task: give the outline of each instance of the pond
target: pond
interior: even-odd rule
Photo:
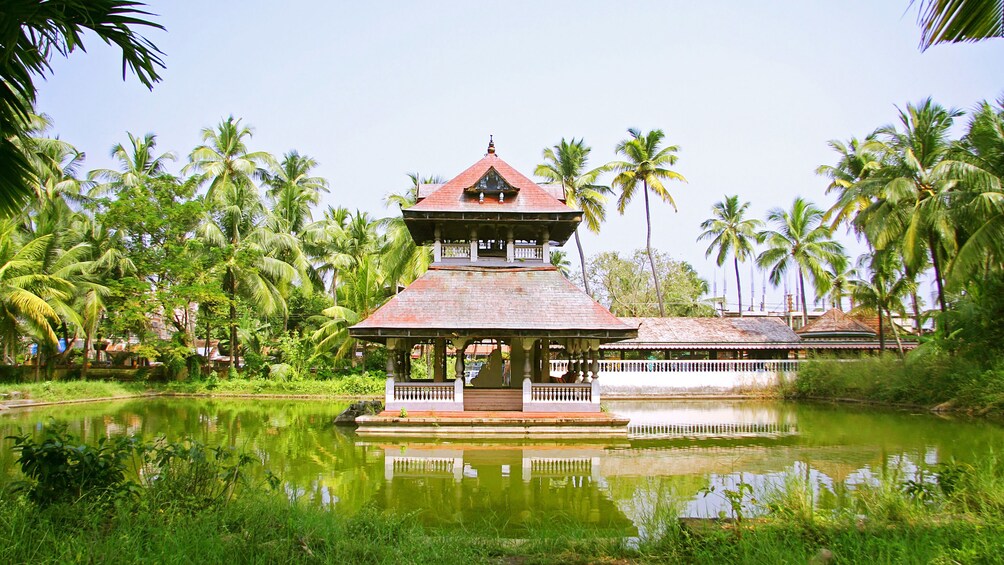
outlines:
[[[630,418],[633,438],[622,442],[525,441],[498,443],[462,440],[418,442],[363,439],[331,422],[346,404],[317,401],[160,398],[0,412],[0,437],[22,432],[38,433],[50,419],[67,423],[71,432],[92,443],[107,435],[135,434],[149,439],[161,434],[172,440],[189,437],[210,445],[224,445],[253,454],[264,466],[284,479],[289,496],[342,513],[352,513],[369,504],[385,512],[414,514],[426,525],[438,527],[487,527],[501,535],[518,536],[527,529],[564,524],[617,535],[637,534],[661,510],[689,517],[714,517],[730,511],[725,492],[747,483],[758,496],[794,477],[811,484],[817,506],[840,505],[841,493],[884,476],[912,477],[915,472],[951,460],[969,463],[1004,449],[1004,427],[987,421],[939,417],[930,414],[840,406],[751,401],[617,401],[606,403],[606,410]],[[0,451],[0,483],[18,476],[9,440]]]

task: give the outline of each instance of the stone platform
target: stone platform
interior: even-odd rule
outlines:
[[[409,412],[405,418],[398,412],[385,411],[379,414],[357,417],[357,435],[365,437],[482,438],[585,439],[626,439],[628,434],[628,419],[601,412],[579,413],[562,412],[558,413],[493,412],[473,411],[447,413],[443,412]]]

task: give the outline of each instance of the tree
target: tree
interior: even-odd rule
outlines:
[[[758,267],[769,269],[769,278],[772,284],[777,286],[788,271],[793,268],[797,270],[802,309],[802,321],[804,326],[808,321],[804,274],[807,271],[818,289],[826,277],[824,265],[835,256],[843,254],[843,247],[831,238],[830,232],[822,222],[823,212],[813,204],[799,197],[794,200],[790,212],[780,208],[773,208],[768,211],[767,222],[776,229],[762,231],[758,236],[768,247],[757,258]]]
[[[647,233],[646,245],[660,316],[665,316],[661,291],[651,248],[651,224],[649,200],[649,191],[676,208],[675,202],[663,183],[664,180],[687,181],[681,174],[666,168],[677,163],[679,146],[659,147],[665,136],[662,130],[656,129],[643,136],[639,130],[633,128],[628,130],[631,137],[620,142],[616,148],[616,152],[627,157],[627,161],[613,162],[609,166],[619,172],[611,183],[622,190],[618,200],[618,211],[623,214],[627,205],[635,195],[637,185],[641,182],[645,205]]]
[[[384,200],[384,207],[397,208],[398,214],[379,220],[376,225],[384,229],[386,243],[381,256],[381,269],[384,277],[396,290],[401,282],[406,284],[412,282],[426,271],[433,260],[432,251],[428,246],[417,246],[399,211],[417,204],[419,187],[423,184],[442,184],[446,180],[437,175],[422,179],[418,173],[408,173],[413,185],[406,191],[401,193],[389,193]]]
[[[562,275],[568,278],[570,272],[569,269],[571,265],[565,252],[558,250],[551,251],[549,260],[551,265],[558,268]]]
[[[205,198],[207,210],[203,215],[198,231],[201,241],[208,247],[216,250],[220,257],[219,267],[222,287],[229,300],[230,365],[236,367],[239,354],[237,334],[238,316],[237,299],[242,298],[248,301],[260,312],[267,316],[285,309],[281,286],[295,278],[296,269],[275,255],[296,249],[296,238],[272,231],[264,220],[265,212],[254,178],[262,178],[264,172],[259,165],[275,165],[275,159],[265,152],[249,152],[244,140],[252,135],[252,130],[230,116],[216,127],[203,129],[204,144],[192,151],[188,167],[200,174],[200,181],[209,185]]]
[[[606,195],[612,191],[609,187],[597,184],[598,175],[610,170],[609,164],[586,171],[588,158],[592,149],[585,144],[583,139],[576,140],[573,136],[571,143],[562,138],[559,144],[543,150],[544,162],[536,166],[535,175],[551,182],[561,184],[567,205],[581,210],[587,228],[594,233],[599,233],[601,223],[605,220],[605,211]],[[586,293],[591,294],[586,269],[585,258],[577,227],[574,233]]]
[[[954,159],[948,166],[950,176],[959,180],[966,202],[960,207],[958,220],[962,223],[966,237],[960,243],[959,251],[950,266],[949,279],[953,286],[960,287],[977,276],[984,279],[990,277],[992,270],[1000,270],[1004,265],[1004,96],[993,104],[986,101],[980,103],[972,114],[966,133],[953,150]]]
[[[898,259],[893,252],[883,251],[871,255],[871,276],[868,280],[860,279],[854,280],[851,285],[853,297],[857,306],[853,310],[875,312],[879,319],[879,333],[880,349],[885,350],[885,339],[884,328],[887,323],[894,333],[900,357],[904,355],[902,344],[892,317],[893,312],[902,313],[904,309],[902,301],[903,297],[910,293],[912,284],[908,277],[903,275]]]
[[[836,165],[821,165],[815,172],[832,180],[827,187],[826,193],[837,192],[837,201],[825,214],[824,219],[831,222],[830,226],[831,232],[838,225],[846,222],[859,234],[863,233],[861,227],[853,222],[857,214],[867,208],[872,202],[868,181],[876,171],[880,170],[882,163],[881,145],[872,134],[861,141],[853,137],[846,143],[836,140],[829,141],[828,145],[841,156]]]
[[[264,175],[264,182],[269,188],[268,193],[274,203],[272,213],[278,224],[273,228],[278,231],[298,235],[312,219],[311,208],[319,203],[321,193],[328,193],[328,181],[321,177],[310,176],[310,171],[318,165],[317,161],[294,150],[286,153],[278,166]]]
[[[753,256],[753,242],[758,239],[757,232],[762,226],[762,222],[756,219],[744,218],[750,202],[739,204],[737,195],[726,196],[725,201],[719,202],[712,207],[713,217],[706,220],[699,226],[705,230],[699,237],[697,241],[712,240],[706,251],[706,258],[717,250],[716,263],[719,267],[723,265],[729,254],[733,255],[736,278],[739,315],[743,314],[739,263]]]
[[[138,186],[152,178],[166,174],[166,162],[176,160],[176,156],[172,151],[155,156],[156,144],[156,134],[149,133],[140,139],[127,131],[128,146],[119,143],[112,147],[111,155],[119,164],[119,170],[105,169],[98,169],[91,172],[89,178],[103,180],[104,183],[95,187],[96,195],[101,195],[110,192]]]
[[[885,155],[882,168],[876,173],[878,186],[875,200],[870,207],[858,215],[858,219],[876,250],[883,250],[891,246],[901,250],[906,266],[915,270],[929,257],[933,268],[942,312],[947,309],[944,287],[945,263],[957,250],[954,214],[955,201],[961,194],[956,190],[957,180],[951,173],[956,165],[949,158],[951,146],[949,135],[955,118],[962,114],[958,109],[945,109],[928,98],[917,105],[908,104],[906,110],[899,111],[900,129],[890,124],[878,130]]]
[[[0,337],[4,343],[3,354],[5,360],[13,358],[12,346],[17,343],[23,333],[20,328],[25,324],[31,332],[54,344],[57,339],[52,326],[58,322],[58,314],[47,301],[47,297],[57,294],[68,299],[72,290],[71,282],[43,272],[43,259],[54,236],[50,234],[39,237],[26,236],[19,233],[17,222],[11,219],[2,219],[0,223]]]
[[[144,18],[150,14],[142,9],[142,3],[125,0],[5,0],[0,25],[0,215],[12,215],[32,194],[32,168],[28,157],[20,150],[18,140],[26,135],[36,97],[35,77],[44,77],[51,69],[50,62],[54,53],[65,57],[78,48],[84,50],[83,33],[89,30],[106,43],[113,44],[121,49],[123,58],[123,77],[128,67],[148,89],[160,79],[157,70],[164,67],[160,51],[154,44],[134,31],[135,27],[164,28]]]
[[[630,256],[625,258],[616,252],[606,252],[593,256],[589,262],[589,275],[598,301],[606,306],[617,316],[651,317],[659,313],[652,279],[646,273],[649,254],[644,250],[637,250]],[[700,278],[689,264],[671,259],[668,255],[655,251],[654,256],[658,275],[663,286],[667,291],[665,297],[666,314],[673,316],[714,316],[714,308],[700,299],[708,290],[707,282]]]
[[[998,0],[920,0],[919,4],[918,22],[922,29],[920,47],[923,51],[935,44],[978,41],[986,39],[1004,37],[1004,5]],[[911,4],[917,0],[911,0]]]

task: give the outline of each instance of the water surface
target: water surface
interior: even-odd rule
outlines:
[[[351,430],[331,424],[346,404],[325,401],[161,398],[8,411],[0,414],[0,437],[22,432],[38,434],[46,421],[66,422],[71,432],[92,443],[105,436],[129,434],[150,438],[162,435],[172,440],[190,437],[210,445],[223,445],[253,454],[267,468],[282,477],[291,496],[347,514],[370,504],[386,512],[415,514],[428,526],[489,528],[500,535],[520,535],[529,529],[579,527],[615,535],[635,535],[672,501],[671,511],[687,517],[712,517],[730,511],[721,489],[735,489],[739,483],[750,484],[759,495],[795,476],[813,485],[817,505],[839,504],[840,494],[882,476],[906,476],[951,459],[970,463],[1004,448],[1004,427],[989,422],[869,408],[748,401],[627,401],[606,403],[608,411],[631,418],[633,429],[658,433],[621,442],[516,441],[504,442],[449,440],[422,442],[357,438]],[[8,440],[0,451],[0,482],[19,476]]]

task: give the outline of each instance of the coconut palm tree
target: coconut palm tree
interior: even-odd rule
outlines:
[[[562,138],[559,144],[543,150],[544,162],[536,166],[535,175],[548,181],[561,184],[567,205],[582,211],[586,227],[595,234],[599,233],[601,223],[605,220],[605,210],[606,196],[612,192],[609,187],[597,184],[599,175],[611,169],[608,164],[587,171],[587,164],[591,148],[585,144],[583,139],[576,140],[573,136],[571,143]],[[574,233],[586,293],[591,295],[586,268],[585,258],[577,227]]]
[[[739,203],[737,195],[725,197],[724,201],[716,203],[712,208],[713,217],[706,220],[699,226],[705,231],[700,234],[697,241],[712,240],[706,251],[706,257],[717,251],[716,264],[721,268],[730,253],[733,257],[736,278],[739,315],[743,316],[741,282],[738,264],[753,256],[753,244],[758,238],[757,232],[764,224],[759,220],[745,217],[750,202]]]
[[[192,151],[183,173],[190,171],[198,172],[200,184],[207,184],[206,201],[210,207],[216,205],[217,192],[227,190],[233,185],[253,185],[254,181],[265,177],[265,166],[278,167],[274,157],[266,152],[249,152],[245,141],[253,136],[253,129],[241,124],[241,120],[230,116],[213,128],[203,128],[202,133],[203,144]]]
[[[823,212],[811,203],[799,197],[794,200],[790,212],[780,208],[773,208],[768,211],[767,221],[774,229],[760,232],[759,237],[768,247],[757,258],[758,267],[769,269],[769,279],[774,286],[780,284],[785,274],[793,268],[797,270],[800,295],[802,306],[802,325],[808,324],[805,288],[805,272],[809,274],[817,288],[821,285],[826,276],[824,267],[827,261],[844,253],[842,245],[832,239],[830,232],[822,222]]]
[[[3,356],[6,361],[13,357],[13,347],[24,333],[32,333],[54,346],[57,340],[53,327],[59,323],[59,316],[48,301],[53,297],[68,299],[72,296],[73,286],[69,281],[44,272],[43,264],[55,235],[48,234],[37,237],[20,231],[17,220],[12,219],[0,220],[0,337],[3,344]],[[22,326],[27,327],[27,332],[21,331]]]
[[[278,166],[264,175],[264,182],[269,187],[268,193],[274,203],[272,213],[278,224],[274,226],[276,230],[298,235],[312,219],[311,209],[319,203],[321,194],[329,191],[327,179],[310,175],[311,170],[317,166],[317,161],[294,150],[286,153]]]
[[[65,57],[76,48],[83,50],[84,31],[90,31],[106,43],[116,45],[122,52],[124,73],[128,67],[147,88],[160,80],[157,69],[164,67],[159,48],[134,30],[138,27],[163,28],[143,17],[149,16],[142,3],[124,0],[23,0],[18,2],[6,2],[0,24],[3,47],[0,51],[0,216],[10,216],[28,200],[34,189],[33,176],[34,170],[19,141],[26,137],[36,96],[35,77],[43,77],[51,71],[50,60],[56,53]]]
[[[875,312],[879,318],[879,332],[880,350],[885,350],[885,339],[884,328],[886,324],[893,331],[897,344],[899,355],[903,358],[904,352],[897,328],[892,319],[892,312],[903,313],[903,298],[910,293],[914,285],[902,272],[902,266],[895,253],[887,250],[873,253],[870,258],[871,276],[867,279],[858,279],[851,282],[851,292],[856,305],[854,312]]]
[[[156,134],[148,133],[140,139],[127,131],[128,142],[126,146],[121,143],[112,146],[111,155],[119,164],[118,170],[108,169],[96,169],[89,174],[89,178],[104,181],[93,188],[91,196],[98,196],[128,188],[136,187],[149,179],[167,173],[166,167],[168,162],[176,160],[178,156],[173,152],[167,152],[156,155]]]
[[[863,226],[869,239],[878,251],[894,246],[901,250],[906,266],[915,269],[929,258],[933,267],[942,313],[947,309],[944,288],[945,263],[957,252],[955,212],[958,198],[964,194],[957,190],[958,180],[951,174],[957,163],[949,158],[951,149],[950,132],[954,119],[962,114],[958,109],[941,107],[929,98],[916,105],[908,104],[905,110],[900,110],[900,127],[889,125],[878,130],[885,156],[875,181],[880,184],[875,202],[858,215],[857,221]]]
[[[1000,1],[970,0],[919,0],[918,22],[922,29],[920,47],[922,51],[936,44],[962,42],[973,42],[991,38],[1004,38],[1004,10]]]
[[[949,279],[957,286],[979,274],[986,276],[992,267],[1001,268],[1004,263],[1004,196],[1004,96],[993,104],[984,101],[973,111],[966,133],[953,151],[954,160],[949,166],[949,176],[959,179],[966,201],[960,208],[959,220],[968,235],[960,246],[958,253],[950,266]]]
[[[653,130],[643,135],[640,130],[632,128],[627,131],[631,137],[620,142],[616,148],[616,152],[625,156],[629,160],[613,162],[608,165],[618,172],[611,184],[622,191],[618,199],[618,211],[623,214],[627,205],[635,195],[640,181],[644,198],[647,230],[646,247],[661,317],[665,315],[661,291],[651,248],[651,228],[649,192],[669,203],[676,209],[676,204],[663,182],[671,180],[687,181],[682,175],[668,168],[677,162],[679,147],[674,145],[659,148],[666,134],[660,129]]]
[[[550,264],[555,267],[557,267],[560,273],[567,278],[569,277],[571,264],[565,252],[560,250],[552,250],[550,256]]]
[[[882,147],[872,134],[861,141],[853,136],[847,143],[837,140],[831,140],[827,144],[841,156],[836,165],[822,165],[816,169],[816,173],[829,178],[830,182],[825,193],[837,192],[837,201],[825,214],[824,219],[831,222],[830,229],[834,230],[840,223],[846,223],[858,233],[862,233],[861,227],[854,223],[857,214],[867,208],[873,201],[873,184],[868,182],[872,177],[873,173],[881,168]]]
[[[408,284],[423,274],[433,262],[432,250],[427,246],[417,246],[400,213],[396,214],[380,220],[376,224],[383,229],[386,242],[381,257],[380,264],[383,276],[396,290],[400,283]],[[388,194],[384,200],[385,207],[392,208],[396,207],[398,211],[411,207],[417,202],[419,186],[423,184],[441,184],[447,181],[437,174],[423,179],[418,173],[408,173],[413,185],[405,192]]]

